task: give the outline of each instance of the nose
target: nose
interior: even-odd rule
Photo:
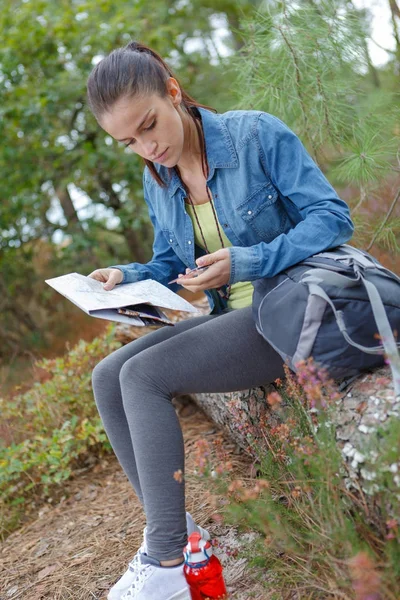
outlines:
[[[159,152],[157,151],[155,142],[147,142],[143,144],[144,153],[150,160],[156,156]]]

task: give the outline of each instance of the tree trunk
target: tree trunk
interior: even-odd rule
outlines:
[[[146,248],[142,244],[136,231],[129,227],[123,227],[122,232],[128,245],[132,259],[132,261],[143,263],[147,262],[148,253]]]
[[[68,223],[68,226],[73,225],[78,225],[81,229],[81,224],[77,213],[68,190],[67,186],[60,186],[56,188],[56,194],[59,200],[64,213],[64,215]]]
[[[336,439],[347,468],[346,485],[359,490],[359,484],[366,494],[374,492],[369,473],[364,470],[365,452],[371,433],[400,416],[400,399],[395,397],[390,368],[386,366],[360,375],[346,388],[336,405],[333,418],[336,428]],[[197,394],[192,396],[197,405],[243,449],[249,450],[250,443],[246,436],[247,431],[252,431],[256,437],[262,437],[260,426],[260,419],[264,419],[271,428],[282,422],[280,413],[271,409],[266,401],[268,394],[276,390],[275,386],[268,385],[263,387],[233,393]],[[238,428],[237,415],[239,414],[243,428]]]
[[[121,230],[130,251],[132,258],[132,262],[146,263],[148,259],[148,254],[146,240],[148,237],[148,230],[146,230],[144,235],[140,235],[128,224],[121,222]],[[113,190],[112,183],[107,174],[103,173],[98,173],[98,179],[99,183],[108,196],[108,201],[106,205],[115,211],[116,216],[118,216],[118,211],[123,207],[119,197],[118,193]]]

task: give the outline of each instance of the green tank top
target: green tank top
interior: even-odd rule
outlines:
[[[195,210],[203,232],[210,253],[217,251],[221,248],[221,244],[215,222],[212,209],[210,202],[200,205],[196,205]],[[230,296],[227,302],[229,308],[234,309],[243,308],[252,304],[253,286],[251,282],[239,282],[232,285]],[[193,207],[189,204],[185,204],[186,210],[192,221],[194,230],[195,243],[205,250],[202,238],[194,213]],[[231,247],[231,243],[224,233],[222,226],[220,226],[220,231],[225,247]]]

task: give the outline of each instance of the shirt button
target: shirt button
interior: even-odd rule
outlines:
[[[229,226],[227,225],[229,224],[225,223],[223,225],[225,228]]]
[[[268,195],[268,199],[272,199],[272,195]]]
[[[174,241],[171,239],[168,241],[171,243]]]
[[[190,245],[192,243],[189,239],[188,244]]]
[[[249,209],[248,214],[251,215],[252,213],[251,209],[250,211]]]

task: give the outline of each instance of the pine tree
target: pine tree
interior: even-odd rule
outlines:
[[[395,68],[390,63],[379,71],[372,65],[367,46],[369,28],[367,11],[358,11],[351,2],[340,0],[306,0],[293,3],[269,0],[250,18],[243,19],[241,32],[245,44],[232,62],[238,77],[237,93],[238,107],[265,110],[282,119],[301,137],[311,154],[349,203],[356,226],[355,244],[368,250],[374,245],[388,250],[398,256],[400,252],[400,217],[395,214],[400,194],[398,174],[400,170],[398,89],[393,85]],[[383,187],[392,188],[393,199],[385,209],[380,208]],[[370,205],[375,202],[378,209],[372,215]]]

